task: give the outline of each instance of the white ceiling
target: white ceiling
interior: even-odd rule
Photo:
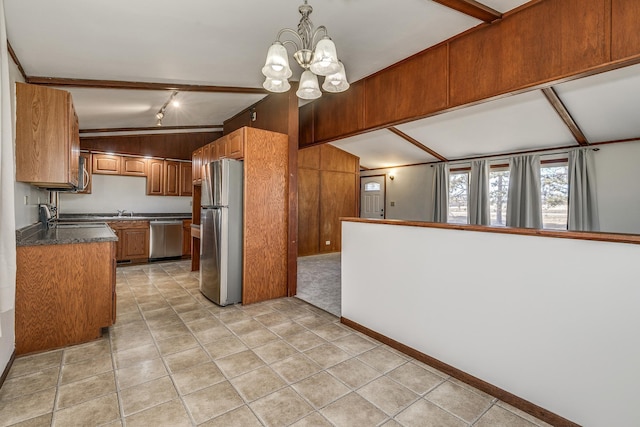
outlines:
[[[635,65],[585,78],[564,83],[555,87],[557,93],[591,143],[634,138],[640,137],[640,122],[638,113],[640,109],[640,65]]]
[[[168,100],[172,92],[168,91],[132,90],[115,90],[76,88],[63,88],[72,94],[74,105],[78,113],[82,129],[123,128],[136,126],[141,127],[151,127],[157,124],[155,115],[163,104]],[[227,119],[263,98],[261,94],[238,94],[183,91],[177,94],[175,98],[180,104],[179,109],[168,105],[162,122],[164,126],[194,126],[207,124],[220,125]],[[110,116],[107,122],[105,115]]]
[[[575,143],[572,134],[552,108],[542,92],[534,91],[489,102],[397,126],[403,132],[420,141],[448,159],[517,151],[558,146],[565,146]]]
[[[296,28],[300,16],[297,9],[304,0],[184,0],[112,0],[105,2],[78,0],[4,0],[8,39],[28,76],[261,88],[263,78],[260,71],[268,48],[282,27]],[[339,56],[346,66],[348,78],[353,82],[477,25],[480,21],[429,0],[310,0],[314,9],[311,18],[316,26],[325,25],[337,46]],[[532,92],[400,125],[399,129],[448,159],[576,143],[541,92]],[[554,88],[591,142],[640,137],[639,121],[631,115],[640,108],[640,73],[637,66],[558,85]],[[135,128],[155,126],[155,114],[169,97],[171,91],[67,88],[72,93],[82,129]],[[163,126],[216,126],[261,99],[265,94],[180,92],[178,97],[182,102],[180,109],[167,108]],[[387,130],[379,130],[332,143],[361,157],[361,165],[371,168],[434,161],[435,158]],[[528,0],[480,0],[483,4],[503,13],[525,4]],[[294,80],[301,73],[294,69]]]
[[[355,136],[331,143],[331,144],[360,158],[360,164],[368,168],[380,168],[419,163],[434,162],[438,160],[424,151],[405,141],[399,136],[385,129]]]

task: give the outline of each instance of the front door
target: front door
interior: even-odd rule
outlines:
[[[361,177],[361,208],[360,217],[364,218],[381,219],[385,218],[385,214],[384,210],[385,206],[385,175],[374,175],[376,176]]]

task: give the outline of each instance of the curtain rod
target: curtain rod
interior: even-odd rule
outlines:
[[[568,154],[569,150],[576,148],[582,148],[580,147],[569,146],[571,147],[562,147],[546,149],[525,151],[513,153],[505,154],[488,155],[465,158],[452,160],[447,163],[452,164],[467,163],[474,160],[486,159],[494,161],[507,160],[512,157],[529,154],[535,154],[548,153],[544,155]],[[593,151],[599,151],[600,149],[596,147],[582,147],[585,148],[589,148]],[[430,166],[433,167],[433,164]]]

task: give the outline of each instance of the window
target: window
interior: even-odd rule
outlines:
[[[381,184],[377,182],[366,182],[364,186],[364,190],[365,192],[374,191],[380,191],[381,189]]]
[[[448,223],[461,224],[468,224],[468,213],[467,215],[468,198],[469,172],[463,172],[461,173],[450,173],[449,178],[449,196]]]
[[[567,229],[568,201],[568,165],[541,166],[541,182],[542,212],[543,228],[548,229]]]
[[[501,170],[491,170],[489,174],[489,188],[490,206],[491,226],[506,226],[506,212],[509,181],[509,169],[503,169]]]

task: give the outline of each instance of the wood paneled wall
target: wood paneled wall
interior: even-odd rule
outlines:
[[[492,24],[485,24],[417,54],[353,84],[350,90],[336,97],[330,93],[302,108],[301,119],[300,148],[334,140],[366,131],[406,122],[495,97],[518,93],[618,67],[640,62],[640,3],[636,0],[538,0],[517,9]]]
[[[611,60],[614,61],[637,57],[640,51],[640,31],[637,30],[640,26],[640,3],[636,0],[613,0],[611,8],[611,26],[612,30],[611,39]]]
[[[133,135],[101,136],[80,137],[80,141],[81,149],[95,151],[113,152],[127,154],[187,160],[191,160],[192,152],[196,149],[222,136],[222,132],[192,132],[188,133],[147,134]]]
[[[326,144],[300,150],[298,158],[298,205],[299,209],[298,228],[298,255],[303,256],[341,250],[341,226],[339,217],[358,216],[359,204],[359,158],[330,145]]]

